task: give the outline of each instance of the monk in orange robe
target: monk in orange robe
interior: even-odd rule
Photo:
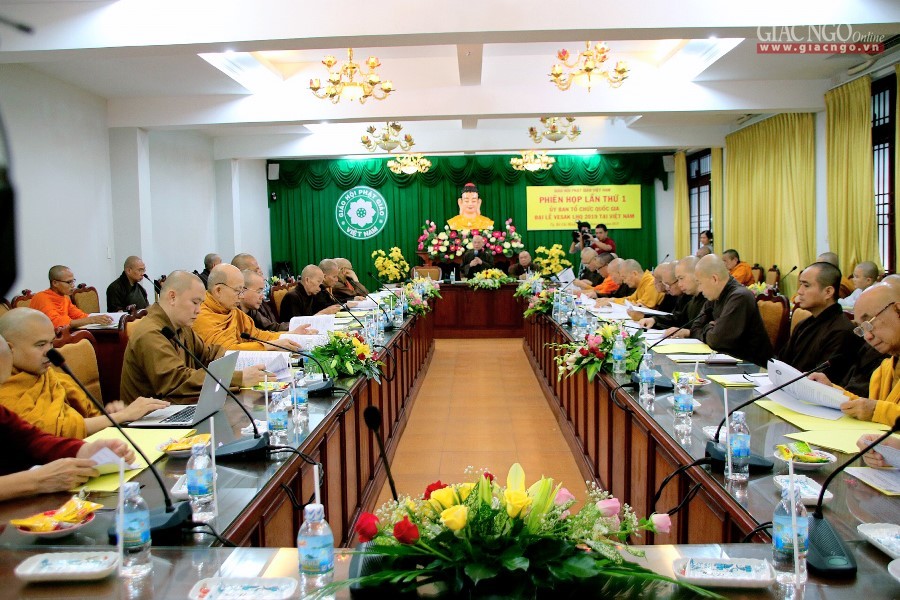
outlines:
[[[666,294],[657,290],[654,278],[650,271],[644,271],[640,264],[634,259],[623,260],[619,267],[620,277],[625,285],[635,289],[634,293],[623,298],[602,298],[596,301],[598,308],[612,303],[623,304],[627,301],[648,308],[656,308],[663,299]]]
[[[300,346],[290,339],[281,339],[281,333],[261,330],[256,327],[250,317],[240,309],[240,300],[245,291],[243,274],[236,266],[223,263],[213,268],[209,275],[206,295],[192,329],[206,344],[219,346],[227,350],[250,350],[254,351],[279,349],[259,342],[242,339],[241,334],[246,333],[261,340],[270,341],[291,351],[300,350]],[[307,326],[302,326],[287,333],[303,335],[316,332]]]
[[[722,257],[723,261],[728,269],[731,276],[735,278],[741,285],[748,286],[756,281],[753,275],[751,266],[748,263],[741,261],[737,250],[730,249],[723,252]]]
[[[67,266],[57,265],[50,269],[48,275],[50,282],[49,288],[34,295],[28,307],[42,312],[48,316],[54,327],[69,326],[73,329],[87,324],[110,324],[113,320],[106,315],[99,315],[91,316],[77,308],[71,301],[71,297],[76,289],[76,281],[71,270]]]
[[[54,328],[47,315],[30,308],[16,308],[0,317],[0,336],[6,338],[12,353],[13,365],[12,375],[0,388],[0,404],[41,430],[52,435],[81,439],[111,425],[107,419],[68,375],[50,366],[47,356],[55,336]],[[132,421],[151,411],[168,406],[169,402],[148,398],[140,398],[126,408],[120,401],[107,404],[107,409],[117,422]]]

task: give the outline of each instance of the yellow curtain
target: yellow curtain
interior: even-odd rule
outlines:
[[[898,152],[896,145],[900,140],[900,105],[900,92],[897,95],[895,118],[896,127],[895,132],[895,168],[894,175],[895,186],[893,202],[894,206],[895,232],[895,270],[900,273],[900,212],[897,205],[900,200],[900,152]],[[900,62],[895,65],[895,73],[896,81],[900,83]],[[886,268],[887,264],[882,266]]]
[[[711,226],[714,237],[714,247],[718,253],[730,248],[724,230],[723,180],[723,155],[722,148],[711,148],[710,200],[710,206],[712,221]]]
[[[826,93],[826,152],[829,249],[838,254],[842,273],[849,274],[857,263],[868,260],[879,262],[874,198],[872,141],[871,130],[871,78],[865,76]]]
[[[801,268],[815,259],[815,131],[813,114],[780,114],[727,136],[725,147],[725,189],[724,210],[728,217],[724,223],[724,239],[749,263],[757,262],[767,269],[776,263],[784,276],[795,264]],[[796,287],[796,272],[783,283],[783,290],[790,295]]]
[[[681,151],[675,153],[674,218],[674,259],[679,259],[691,254],[689,200],[685,152]]]

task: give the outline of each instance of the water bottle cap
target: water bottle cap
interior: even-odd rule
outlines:
[[[123,492],[126,497],[130,497],[134,496],[139,495],[140,489],[140,482],[126,482],[123,487]]]
[[[198,443],[191,446],[191,454],[194,455],[205,453],[206,451],[207,444],[203,443]]]
[[[745,418],[745,413],[742,411],[734,411],[732,414],[732,419],[735,421],[743,421]]]
[[[324,519],[324,507],[322,504],[310,503],[304,507],[304,521],[320,521]]]

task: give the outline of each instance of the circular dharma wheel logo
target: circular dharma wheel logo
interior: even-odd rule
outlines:
[[[366,186],[357,186],[343,193],[337,201],[335,214],[338,227],[346,235],[355,239],[369,239],[378,234],[386,225],[388,216],[388,207],[384,198],[378,191]]]

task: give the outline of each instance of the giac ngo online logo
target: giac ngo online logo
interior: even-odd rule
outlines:
[[[788,26],[757,27],[757,54],[876,54],[884,52],[885,35],[854,30],[853,25],[844,24],[822,25]]]

